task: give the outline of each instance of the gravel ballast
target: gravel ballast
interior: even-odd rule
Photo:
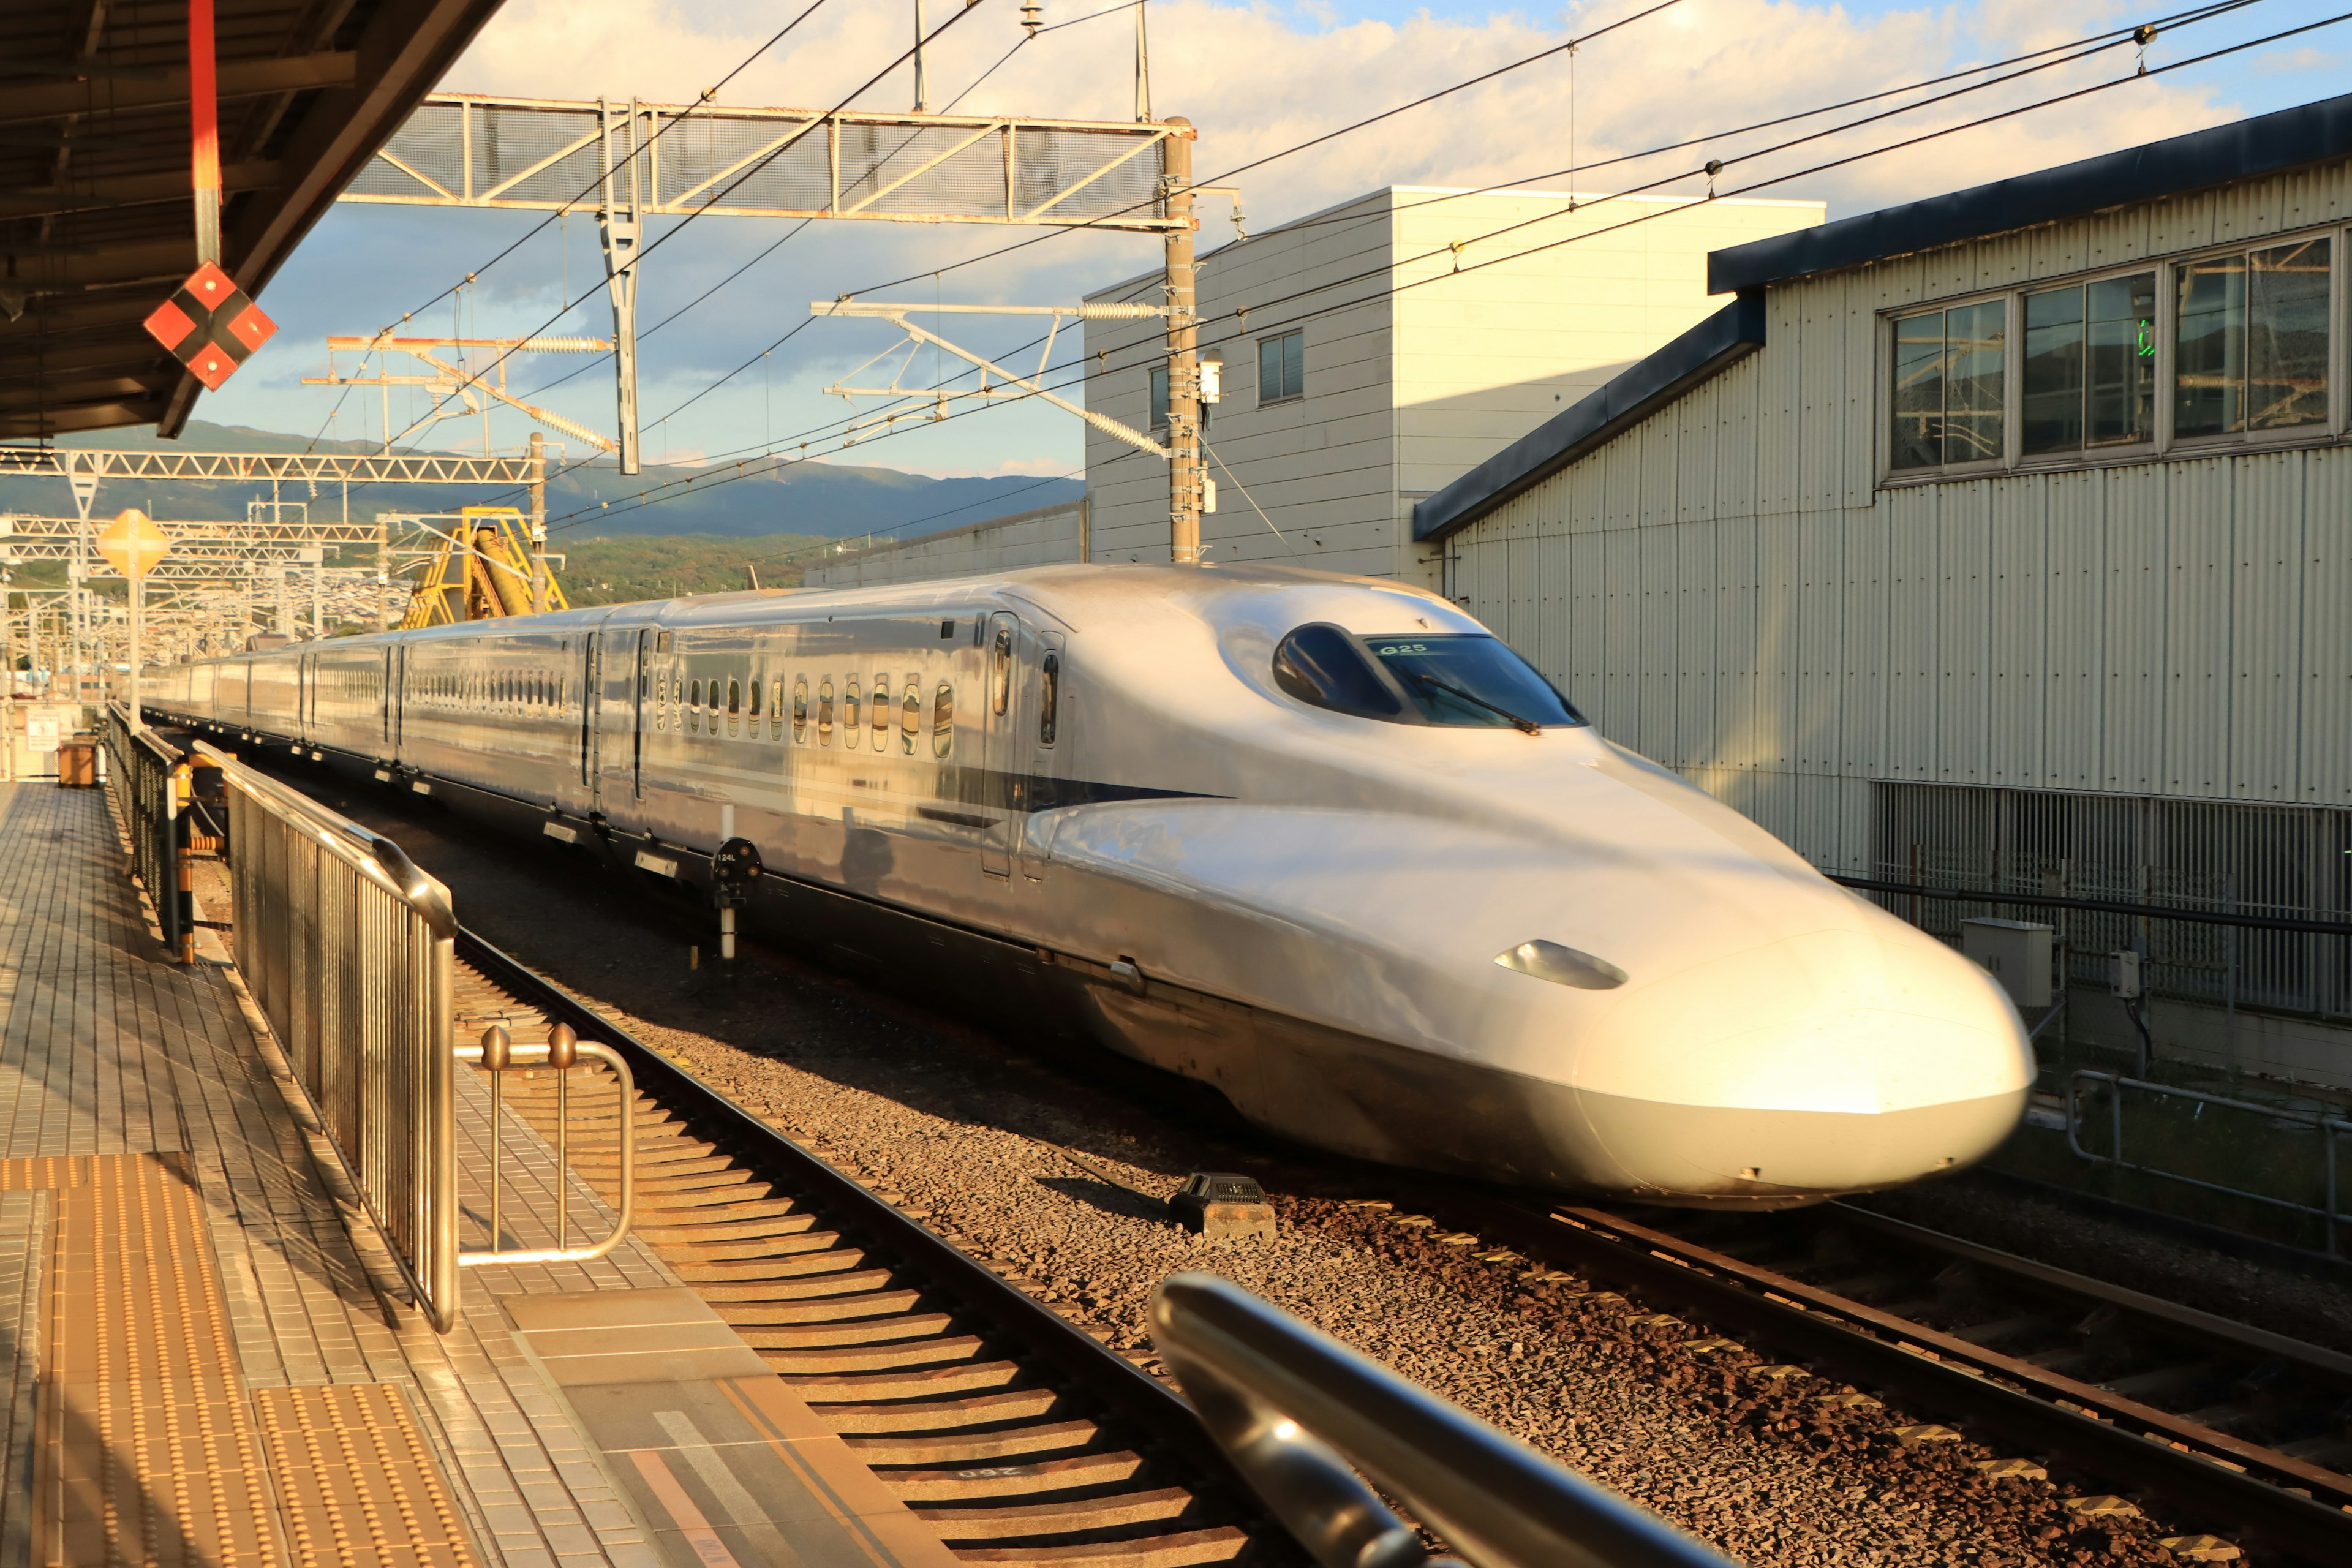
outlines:
[[[1989,1477],[1976,1466],[2009,1458],[1804,1372],[1779,1369],[1699,1325],[1664,1320],[1587,1280],[1532,1280],[1525,1260],[1480,1258],[1494,1248],[1379,1206],[1382,1173],[1268,1143],[1140,1070],[1052,1060],[751,942],[732,984],[687,963],[688,944],[715,945],[697,912],[649,899],[638,885],[435,815],[408,816],[362,792],[328,786],[320,797],[397,839],[451,889],[467,925],[565,985],[755,1114],[900,1202],[1112,1346],[1151,1363],[1145,1316],[1150,1289],[1173,1270],[1202,1268],[1234,1280],[1750,1564],[2054,1564],[2174,1563],[2158,1540],[2189,1528],[2043,1479]],[[1273,1243],[1206,1242],[1176,1226],[1158,1205],[1190,1171],[1247,1171],[1265,1183],[1282,1226]]]

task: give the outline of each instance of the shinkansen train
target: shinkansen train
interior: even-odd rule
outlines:
[[[310,643],[170,668],[150,676],[150,711],[224,731],[233,742],[373,778],[698,893],[737,889],[748,921],[894,990],[989,1005],[1034,1034],[1088,1042],[1212,1086],[1255,1123],[1345,1154],[1546,1188],[1690,1205],[1778,1207],[1899,1184],[1969,1164],[1999,1144],[2021,1116],[2033,1062],[2015,1009],[1988,975],[1934,939],[1826,880],[1765,831],[1669,772],[1604,739],[1529,665],[1445,599],[1404,585],[1293,571],[1084,565],[881,588],[717,595]]]

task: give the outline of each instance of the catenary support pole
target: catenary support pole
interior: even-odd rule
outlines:
[[[534,429],[530,434],[529,446],[532,477],[530,484],[530,513],[529,530],[530,555],[530,609],[533,614],[544,613],[548,607],[548,578],[546,558],[547,524],[546,520],[544,434]]]
[[[635,269],[641,237],[641,159],[637,154],[638,111],[634,99],[625,120],[616,126],[613,110],[600,100],[604,126],[604,173],[598,225],[614,318],[614,348],[616,377],[619,470],[625,476],[641,472],[637,408],[635,307],[637,276]],[[624,172],[615,177],[616,145],[626,164]]]
[[[1168,430],[1171,562],[1196,565],[1200,559],[1200,522],[1203,487],[1200,444],[1196,316],[1196,268],[1191,184],[1193,132],[1188,121],[1174,117],[1165,122],[1175,130],[1163,140],[1163,190],[1169,216],[1187,220],[1165,233],[1165,285],[1169,308],[1167,321]]]

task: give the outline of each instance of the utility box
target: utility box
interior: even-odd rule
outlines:
[[[1961,924],[1961,946],[1964,955],[1993,974],[2019,1008],[2046,1008],[2053,1005],[2053,928],[2046,924],[1989,918],[1966,920]]]

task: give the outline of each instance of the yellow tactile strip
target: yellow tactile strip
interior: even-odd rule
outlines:
[[[173,1166],[146,1155],[111,1155],[79,1161],[0,1161],[0,1180],[21,1190],[46,1181],[58,1185],[51,1266],[46,1273],[41,1386],[36,1437],[33,1562],[44,1568],[122,1563],[260,1568],[277,1562],[268,1476],[234,1352],[200,1196]]]
[[[381,1383],[259,1390],[255,1396],[265,1443],[278,1479],[295,1568],[478,1568],[457,1510],[398,1388]]]

